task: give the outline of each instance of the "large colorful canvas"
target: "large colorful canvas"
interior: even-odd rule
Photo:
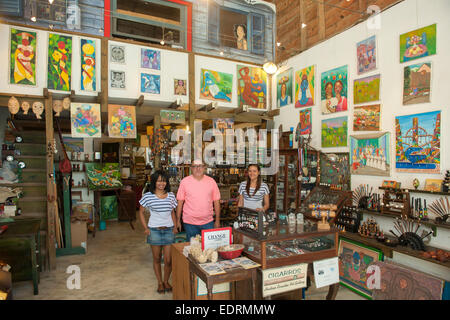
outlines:
[[[295,72],[295,107],[298,108],[302,107],[313,106],[315,102],[315,66],[311,66]]]
[[[350,150],[351,156],[350,158],[351,174],[381,176],[390,176],[390,133],[376,133],[374,134],[367,134],[355,136],[353,134],[350,138]]]
[[[85,163],[86,173],[87,178],[88,182],[88,187],[90,190],[107,189],[114,189],[122,187],[121,177],[119,165],[118,163],[104,163],[103,166],[99,163]]]
[[[157,70],[161,70],[161,52],[156,50],[141,48],[141,68],[147,68]]]
[[[266,109],[267,80],[267,75],[265,71],[261,68],[239,65],[237,65],[237,71],[238,77],[237,81],[238,97],[238,106],[241,107],[247,105],[251,108]]]
[[[400,63],[405,62],[424,57],[429,56],[436,54],[436,44],[437,40],[436,33],[436,24],[434,24],[429,26],[405,33],[400,36]]]
[[[380,74],[376,75],[354,80],[354,87],[353,91],[354,97],[354,104],[358,104],[370,102],[374,101],[378,101],[380,98]]]
[[[95,138],[101,137],[101,119],[100,104],[82,103],[71,103],[71,131],[72,137]]]
[[[322,143],[322,147],[343,147],[347,146],[348,122],[348,116],[336,118],[322,120],[322,131],[321,135]]]
[[[232,92],[233,74],[224,73],[206,69],[201,69],[200,82],[200,98],[205,99],[217,101],[222,101],[231,102]]]
[[[377,55],[376,40],[376,36],[374,35],[362,41],[357,43],[357,73],[360,74],[376,69],[377,65]]]
[[[404,75],[403,98],[403,105],[422,103],[430,102],[431,84],[431,61],[426,63],[421,63],[408,66],[404,67]]]
[[[10,32],[10,47],[9,80],[10,84],[36,85],[36,50],[37,36],[36,32],[21,30],[11,27]]]
[[[292,103],[292,91],[293,69],[291,68],[277,75],[277,107],[282,107],[288,105]]]
[[[396,117],[395,121],[396,129],[396,168],[398,172],[436,173],[440,173],[440,145],[441,123],[441,110],[432,112]]]
[[[108,128],[110,138],[111,137],[119,138],[136,139],[136,119],[135,106],[109,105],[108,106]]]
[[[94,40],[88,39],[81,39],[81,84],[81,90],[88,91],[96,91],[96,67],[97,63],[96,56],[96,45]]]
[[[311,108],[307,108],[300,111],[300,123],[299,121],[300,127],[300,133],[301,135],[310,134],[312,131],[312,113]]]
[[[321,109],[323,114],[327,114],[337,112],[346,111],[347,109],[348,67],[347,65],[325,72],[321,74]]]
[[[380,125],[381,107],[379,103],[375,105],[368,105],[364,106],[354,107],[353,126],[353,131],[380,131]]]
[[[72,54],[72,37],[58,34],[49,33],[48,58],[48,70],[47,85],[48,89],[52,89],[64,91],[70,91],[71,89]]]
[[[141,73],[141,92],[143,93],[160,94],[161,76],[159,75],[151,74]]]
[[[373,263],[383,260],[383,253],[378,249],[369,247],[355,241],[343,238],[339,238],[339,249],[338,253],[339,257],[339,272],[340,284],[346,287],[360,295],[369,299],[372,299],[373,290],[367,286],[367,268]]]

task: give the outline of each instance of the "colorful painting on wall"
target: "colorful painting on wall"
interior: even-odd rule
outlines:
[[[298,108],[302,107],[313,106],[315,102],[314,98],[315,96],[315,66],[311,66],[295,72],[295,107]]]
[[[343,147],[347,146],[348,122],[348,116],[336,118],[322,120],[322,130],[321,135],[322,143],[322,147]]]
[[[111,45],[110,48],[110,62],[112,63],[125,64],[125,46],[113,45]]]
[[[351,156],[350,158],[351,174],[381,176],[390,176],[390,155],[389,151],[390,147],[390,133],[376,133],[374,134],[365,134],[356,136],[354,135],[350,136],[350,150]]]
[[[85,163],[86,173],[88,183],[88,187],[90,190],[107,189],[114,189],[122,187],[121,176],[120,172],[119,163],[104,163],[103,166],[99,163]]]
[[[237,71],[238,77],[237,81],[238,97],[238,106],[241,107],[247,105],[251,108],[266,109],[267,80],[267,75],[265,71],[261,68],[239,65],[237,65]]]
[[[145,68],[157,70],[161,70],[161,52],[156,50],[141,48],[141,68]]]
[[[67,153],[68,152],[72,153],[75,152],[84,152],[84,140],[81,138],[76,138],[65,136],[63,136],[63,142]]]
[[[111,88],[118,89],[125,89],[126,87],[125,71],[117,71],[111,70],[110,73],[110,78],[111,76],[110,83]]]
[[[101,138],[101,111],[100,104],[80,103],[71,103],[70,114],[71,112],[71,131],[72,137]]]
[[[441,110],[432,112],[396,117],[395,121],[396,139],[396,168],[398,172],[435,173],[440,173],[440,145],[441,123]]]
[[[200,98],[209,100],[231,102],[232,92],[233,74],[224,73],[206,69],[201,69],[201,73],[200,78],[201,78],[200,89]]]
[[[175,123],[184,124],[185,122],[185,113],[184,111],[166,110],[160,110],[160,115],[161,123]]]
[[[215,118],[217,119],[213,119],[213,129],[217,129],[224,133],[226,129],[233,129],[234,127],[234,119],[232,118]]]
[[[141,92],[143,93],[160,94],[161,76],[159,75],[151,74],[141,73]]]
[[[377,65],[377,59],[376,40],[376,36],[374,35],[362,41],[357,43],[357,73],[362,74],[376,69]]]
[[[308,109],[301,110],[300,113],[300,123],[299,121],[300,129],[300,135],[310,134],[312,131],[312,113],[311,108],[306,108]]]
[[[36,32],[21,30],[11,27],[10,32],[10,44],[9,83],[11,84],[36,85],[36,52],[37,36]]]
[[[58,34],[49,33],[48,52],[48,69],[47,88],[50,89],[65,91],[70,91],[71,89],[72,54],[72,37]]]
[[[341,67],[330,70],[321,74],[321,106],[322,114],[326,114],[344,111],[348,110],[347,109],[348,75],[348,66],[346,65]]]
[[[88,91],[96,91],[96,46],[94,40],[86,39],[81,39],[81,54],[82,52],[81,61],[81,75],[82,73],[81,82],[81,90]]]
[[[354,98],[354,104],[358,104],[381,100],[380,99],[380,74],[376,75],[354,80],[354,86],[353,90]]]
[[[367,285],[367,269],[371,264],[383,260],[383,254],[381,250],[369,247],[355,241],[344,238],[339,238],[339,245],[338,253],[339,257],[339,272],[340,284],[341,284],[360,295],[369,299],[372,299],[373,290],[369,289]]]
[[[135,139],[136,137],[136,119],[135,106],[108,105],[108,131],[110,137],[120,138]]]
[[[288,105],[292,103],[292,91],[293,69],[291,68],[277,75],[277,107],[282,107]]]
[[[436,54],[436,43],[437,39],[436,34],[436,24],[434,24],[429,26],[405,33],[400,36],[400,63],[401,63],[428,56]]]
[[[381,107],[379,103],[375,105],[368,105],[364,106],[354,107],[353,126],[353,131],[380,131]]]
[[[403,105],[422,103],[430,102],[431,84],[431,61],[426,63],[421,63],[408,66],[404,67],[404,74],[403,97]]]
[[[177,95],[187,95],[187,81],[185,80],[174,79],[174,94]]]

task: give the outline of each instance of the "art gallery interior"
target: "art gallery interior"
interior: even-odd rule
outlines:
[[[8,0],[0,2],[0,142],[0,300],[450,300],[450,165],[449,58],[450,2],[446,0],[166,0]]]

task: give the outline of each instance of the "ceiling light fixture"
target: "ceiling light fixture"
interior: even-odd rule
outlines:
[[[219,54],[222,56],[224,55],[224,52],[222,51],[221,50]]]
[[[161,40],[160,43],[162,45],[166,44],[165,43],[164,40]]]
[[[36,20],[37,20],[35,16],[32,16],[31,19],[32,22],[36,22]]]
[[[271,61],[267,62],[263,65],[263,67],[264,71],[268,74],[272,75],[272,74],[276,73],[277,69],[278,69],[275,63]]]
[[[278,47],[282,44],[279,42],[276,43],[277,47]]]
[[[54,0],[48,0],[49,4],[53,4]]]
[[[302,23],[301,27],[304,28],[307,26],[305,23]]]

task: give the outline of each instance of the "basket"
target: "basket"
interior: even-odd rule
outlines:
[[[233,245],[228,245],[233,248],[230,250],[224,250],[225,247],[229,247],[227,246],[223,246],[218,248],[218,254],[224,259],[232,259],[236,258],[240,256],[245,246],[241,244],[231,244]]]

